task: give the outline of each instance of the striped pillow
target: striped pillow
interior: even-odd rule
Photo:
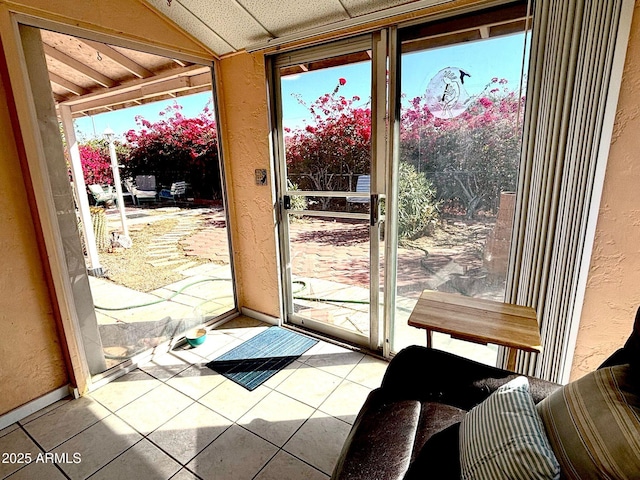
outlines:
[[[640,371],[627,365],[620,365],[595,371],[565,386],[542,401],[537,407],[542,419],[551,445],[562,468],[563,474],[567,479],[640,479]]]
[[[461,476],[462,480],[481,479],[559,479],[560,468],[547,439],[541,422],[530,394],[528,380],[524,377],[518,377],[501,387],[483,402],[472,409],[461,422],[460,431],[460,448]]]

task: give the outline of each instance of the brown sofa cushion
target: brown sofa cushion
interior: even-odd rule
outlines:
[[[342,453],[335,468],[332,479],[351,480],[379,479],[392,480],[403,479],[411,460],[411,453],[420,416],[421,405],[419,401],[411,400],[388,402],[380,390],[374,390],[369,396],[359,414],[345,443],[347,447]]]
[[[597,370],[563,387],[537,405],[549,440],[566,478],[578,480],[609,478],[640,479],[640,370],[629,365],[621,365]]]

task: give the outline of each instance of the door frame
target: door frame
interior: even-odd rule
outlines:
[[[219,74],[216,60],[206,58],[116,36],[14,11],[0,4],[0,25],[3,31],[2,42],[15,101],[17,120],[23,141],[26,167],[29,171],[30,185],[34,200],[33,211],[34,221],[40,224],[42,238],[47,259],[45,263],[51,277],[52,303],[57,310],[70,380],[74,388],[74,395],[83,395],[125,373],[132,367],[131,361],[97,375],[90,374],[85,344],[76,307],[76,301],[63,246],[63,240],[54,203],[46,152],[47,147],[38,121],[36,101],[27,69],[29,62],[45,61],[25,55],[20,26],[49,30],[69,35],[208,66],[212,69],[213,80],[211,92],[216,110],[217,125],[221,125],[217,88]],[[218,134],[219,161],[227,225],[230,225],[222,146],[226,134],[219,129]],[[238,314],[238,301],[234,265],[231,261],[234,308],[212,323],[218,323]],[[233,260],[233,247],[229,228],[228,232],[229,251]],[[80,298],[80,302],[87,302],[87,298]]]
[[[267,57],[267,75],[270,80],[269,91],[274,107],[271,112],[276,188],[276,205],[278,224],[278,240],[280,267],[281,299],[284,323],[291,323],[377,351],[382,349],[381,334],[383,330],[381,310],[380,279],[380,251],[381,225],[386,225],[376,208],[379,199],[385,197],[387,180],[386,123],[386,95],[387,31],[383,29],[375,32],[279,55]],[[371,50],[371,132],[371,185],[370,190],[372,211],[376,213],[375,217],[370,214],[337,212],[325,212],[323,216],[369,220],[370,271],[369,300],[369,333],[368,337],[307,318],[303,320],[293,312],[293,296],[291,263],[289,243],[289,215],[299,215],[303,212],[285,208],[284,198],[291,195],[306,196],[342,197],[355,196],[354,192],[326,192],[292,191],[287,189],[282,111],[281,83],[279,69],[287,65],[293,65],[363,50]],[[306,211],[305,215],[321,216],[313,211]]]

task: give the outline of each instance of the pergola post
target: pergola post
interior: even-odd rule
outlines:
[[[98,276],[103,276],[103,270],[100,262],[95,238],[86,189],[79,150],[74,128],[71,110],[69,106],[63,104],[59,104],[59,111],[62,122],[63,129],[71,160],[71,173],[80,215],[85,242],[85,246],[90,265],[88,271],[91,275]]]
[[[108,127],[104,132],[104,136],[106,137],[109,144],[109,148],[110,158],[116,192],[117,202],[121,220],[123,235],[127,237],[127,242],[129,239],[129,233],[127,224],[126,215],[121,182],[114,141],[115,132]]]

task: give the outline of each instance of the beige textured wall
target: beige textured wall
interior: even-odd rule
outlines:
[[[49,293],[40,256],[17,149],[8,110],[0,107],[0,193],[0,293],[0,384],[0,415],[66,384],[68,380],[61,346],[59,341]],[[3,73],[0,77],[0,103],[7,104],[6,77]],[[4,57],[0,48],[0,62],[4,62]]]
[[[622,345],[631,332],[636,309],[640,306],[640,204],[637,193],[640,182],[640,92],[640,1],[636,1],[613,136],[606,174],[583,310],[571,375],[571,379],[576,379],[593,370],[611,353]]]
[[[264,57],[258,54],[241,53],[221,59],[218,80],[218,93],[222,125],[225,166],[229,191],[229,207],[233,229],[234,263],[238,287],[239,306],[247,308],[276,317],[280,316],[274,209],[271,185],[258,187],[255,183],[255,169],[267,169],[271,183],[267,98]]]

